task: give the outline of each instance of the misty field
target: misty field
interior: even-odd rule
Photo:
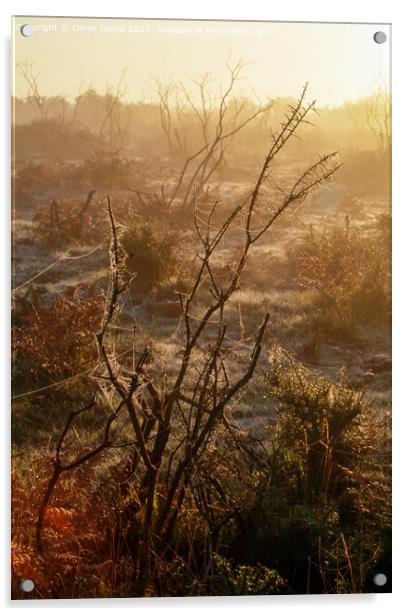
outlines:
[[[381,90],[364,99],[329,108],[311,100],[308,87],[301,88],[299,97],[258,102],[236,94],[244,65],[226,64],[226,84],[215,96],[208,74],[194,81],[153,81],[154,102],[124,102],[121,82],[102,93],[86,89],[73,101],[41,96],[32,66],[18,67],[30,90],[27,99],[14,98],[13,215],[12,557],[14,598],[28,598],[19,588],[21,579],[32,579],[36,587],[29,597],[45,598],[374,592],[373,575],[379,571],[391,578],[391,315],[390,98]]]

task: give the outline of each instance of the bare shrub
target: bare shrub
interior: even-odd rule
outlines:
[[[227,151],[231,145],[235,136],[251,123],[260,117],[268,114],[272,107],[273,101],[248,109],[245,101],[239,100],[233,96],[234,89],[240,77],[244,64],[240,61],[234,64],[227,60],[228,82],[222,91],[219,100],[215,102],[209,91],[210,80],[208,74],[193,82],[201,103],[195,103],[195,96],[182,84],[163,84],[158,81],[156,85],[159,98],[159,110],[161,125],[166,137],[170,154],[177,151],[179,158],[183,161],[175,181],[170,184],[166,181],[162,183],[160,193],[156,200],[169,210],[176,204],[179,213],[185,217],[193,208],[193,203],[205,190],[206,184],[224,164]],[[192,128],[186,123],[191,114],[199,138],[193,142],[195,147],[187,146],[192,143]]]

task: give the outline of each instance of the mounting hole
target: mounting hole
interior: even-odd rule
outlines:
[[[380,587],[384,586],[387,582],[387,577],[386,575],[382,573],[375,574],[373,580],[375,585]]]
[[[33,581],[29,579],[25,579],[27,580],[22,580],[20,584],[20,589],[24,592],[28,593],[33,591],[35,586]]]
[[[30,24],[26,24],[21,26],[20,31],[23,37],[31,37],[33,33],[33,29],[31,25]]]
[[[387,37],[386,33],[382,31],[379,31],[375,33],[373,37],[375,42],[378,44],[382,44],[386,42],[387,38]]]

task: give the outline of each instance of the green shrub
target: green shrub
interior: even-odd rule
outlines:
[[[285,593],[318,592],[335,593],[364,591],[378,559],[388,563],[391,501],[390,470],[390,417],[386,412],[382,417],[373,409],[362,394],[347,387],[342,379],[334,381],[308,370],[289,353],[277,347],[270,357],[271,367],[265,375],[267,400],[271,402],[273,416],[270,427],[270,448],[265,448],[265,456],[253,474],[254,497],[248,491],[248,504],[243,504],[235,531],[224,538],[224,553],[245,565],[261,565],[275,571],[286,580]]]
[[[303,287],[316,292],[315,313],[316,326],[330,336],[340,338],[354,338],[354,328],[357,324],[388,325],[391,317],[390,304],[391,285],[390,274],[390,237],[387,216],[384,216],[370,236],[358,228],[353,228],[347,216],[344,227],[335,227],[318,231],[311,227],[309,233],[290,256],[295,262],[297,280]]]
[[[251,566],[249,565],[239,565],[235,566],[232,562],[224,558],[219,555],[215,554],[213,558],[216,569],[216,573],[212,581],[212,594],[233,596],[254,595],[269,595],[278,594],[283,591],[284,585],[284,580],[276,571],[260,565]]]
[[[277,348],[271,354],[271,370],[266,376],[268,391],[277,404],[278,419],[275,430],[275,436],[282,465],[289,477],[295,475],[294,487],[297,491],[297,498],[306,501],[320,497],[338,497],[353,483],[352,479],[353,467],[359,444],[354,441],[369,410],[363,394],[347,387],[342,382],[336,382],[307,370],[292,354]]]
[[[176,249],[176,240],[168,234],[164,234],[163,238],[159,238],[159,234],[153,228],[150,224],[146,223],[140,226],[127,227],[121,238],[121,244],[127,255],[127,268],[129,272],[136,273],[135,284],[139,290],[148,290],[153,288],[176,272],[177,268]]]
[[[255,526],[266,529],[258,535],[258,546],[268,545],[275,556],[268,564],[276,567],[300,592],[308,577],[312,592],[315,586],[319,592],[351,592],[364,587],[366,576],[373,562],[374,555],[387,551],[391,501],[390,470],[390,416],[386,413],[381,417],[366,400],[362,392],[348,388],[342,380],[334,381],[308,370],[289,353],[276,348],[271,355],[271,369],[266,376],[267,390],[276,406],[276,417],[272,429],[271,473],[269,477],[269,490],[262,482]]]

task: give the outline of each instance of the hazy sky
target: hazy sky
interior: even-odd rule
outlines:
[[[91,86],[103,92],[108,84],[116,84],[125,68],[126,99],[138,100],[143,96],[150,99],[149,83],[152,77],[183,79],[209,72],[215,85],[226,81],[225,58],[230,54],[232,61],[244,60],[250,62],[243,71],[244,78],[236,89],[248,95],[251,86],[260,98],[297,95],[305,82],[309,81],[311,97],[316,98],[319,105],[334,105],[364,96],[381,86],[389,83],[389,26],[328,24],[134,20],[106,19],[17,17],[15,21],[14,52],[16,62],[29,60],[35,63],[36,71],[41,72],[39,83],[43,95],[63,94],[72,99],[82,89]],[[16,71],[15,78],[15,95],[22,96],[27,95],[27,87]],[[374,43],[373,33],[381,29],[388,34],[388,41],[382,45]],[[19,26],[27,23],[34,27],[33,36],[25,38],[20,34]]]

